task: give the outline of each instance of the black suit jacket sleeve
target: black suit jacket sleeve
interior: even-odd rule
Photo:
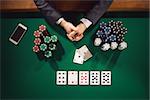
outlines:
[[[49,24],[55,24],[57,20],[61,17],[61,14],[55,10],[55,9],[51,7],[49,3],[44,0],[34,0],[35,3],[37,7],[46,19]]]
[[[93,24],[94,24],[101,18],[99,17],[103,17],[102,16],[107,10],[111,4],[113,0],[99,0],[97,4],[85,15],[85,18],[89,19],[92,23]]]

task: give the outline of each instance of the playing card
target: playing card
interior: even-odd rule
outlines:
[[[78,71],[68,71],[68,85],[78,85]]]
[[[92,57],[92,55],[90,51],[89,50],[86,45],[83,46],[77,50],[81,53],[80,54],[84,56],[84,61],[85,61]]]
[[[84,60],[84,56],[80,53],[79,53],[78,49],[76,49],[74,57],[73,62],[79,64],[83,64]]]
[[[90,85],[100,85],[100,71],[90,71]]]
[[[59,85],[66,85],[66,84],[67,79],[66,81],[67,77],[66,71],[57,71],[57,75],[56,84]]]
[[[89,85],[89,71],[79,71],[79,85]]]
[[[111,85],[111,71],[101,71],[101,85]]]

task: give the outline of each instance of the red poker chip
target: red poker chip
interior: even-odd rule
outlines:
[[[38,30],[36,31],[34,31],[34,36],[36,37],[40,37],[41,32]]]
[[[46,30],[46,26],[44,25],[40,25],[39,28],[39,30],[43,32],[44,31]]]
[[[36,46],[37,45],[40,45],[41,41],[41,39],[39,38],[35,38],[34,42]]]
[[[34,53],[35,52],[39,52],[39,50],[40,50],[38,46],[35,45],[33,48]]]

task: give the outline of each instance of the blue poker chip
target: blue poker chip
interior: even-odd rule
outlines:
[[[99,38],[100,37],[105,33],[99,30],[96,32],[96,34]]]
[[[103,42],[105,42],[107,38],[107,36],[108,35],[105,34],[101,35],[100,39],[101,38]]]
[[[105,41],[104,39],[105,43],[109,43],[110,41],[109,37],[106,37]]]
[[[106,34],[110,34],[111,32],[111,28],[109,27],[105,27],[104,32]]]
[[[103,29],[107,24],[105,22],[101,22],[100,24],[100,28]]]
[[[109,40],[112,42],[115,42],[117,40],[117,36],[112,34],[109,36]]]

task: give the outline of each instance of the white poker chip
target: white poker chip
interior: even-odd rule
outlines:
[[[100,45],[102,42],[101,38],[95,38],[94,43],[95,46],[100,46]]]
[[[118,43],[116,42],[111,42],[110,48],[113,50],[117,49],[118,45]]]
[[[110,46],[110,44],[109,43],[105,43],[101,46],[101,50],[105,51],[109,50]]]
[[[127,43],[124,41],[120,43],[118,47],[119,50],[123,50],[127,48]]]

